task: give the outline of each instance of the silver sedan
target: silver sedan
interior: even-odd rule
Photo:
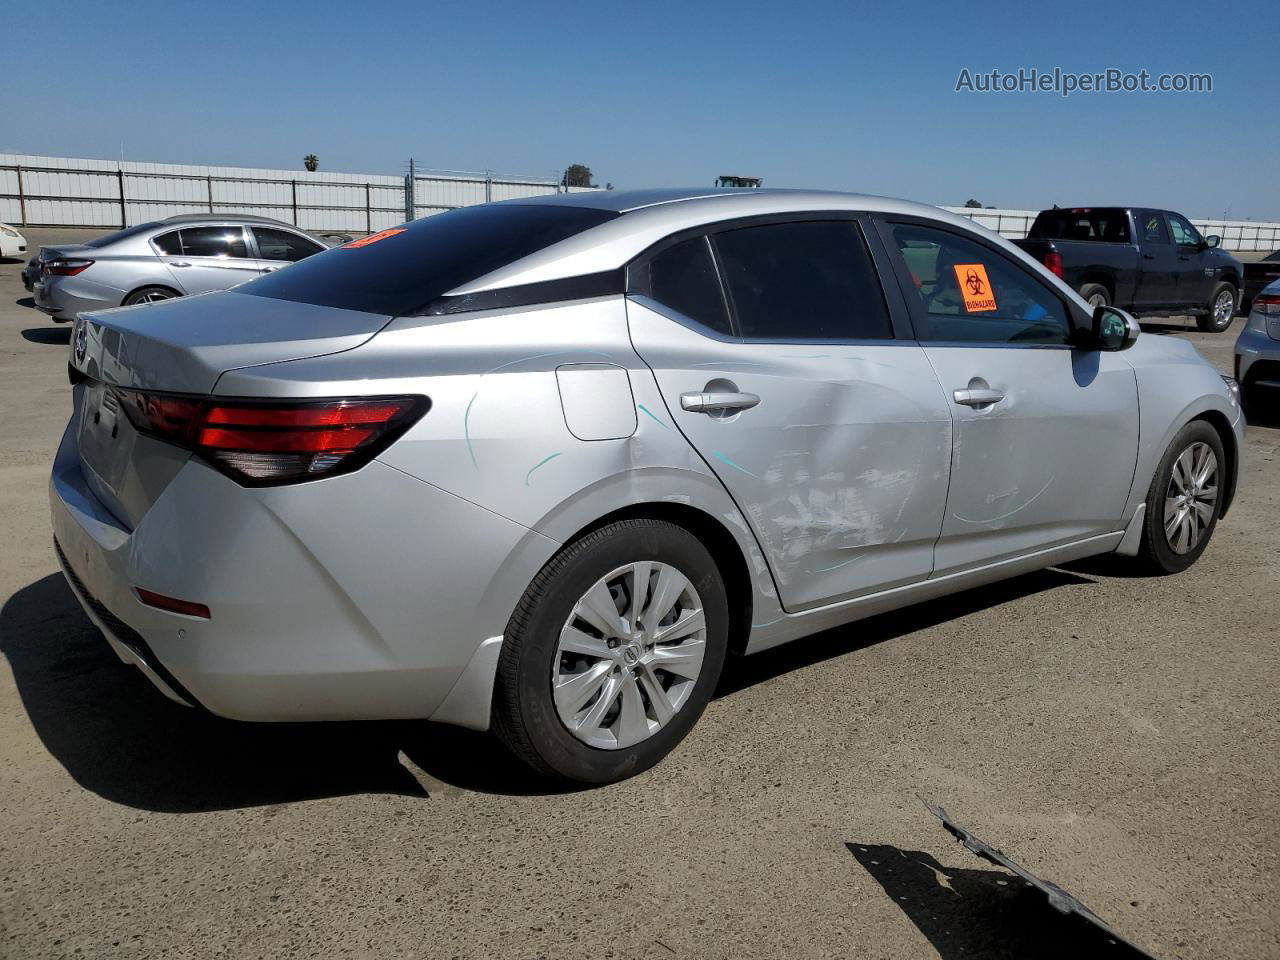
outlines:
[[[159,301],[186,295],[226,289],[327,249],[325,245],[287,224],[263,217],[183,215],[131,227],[84,243],[43,246],[33,266],[38,266],[32,289],[36,307],[61,323],[84,311]]]
[[[1140,335],[1133,319],[1110,306],[1096,309],[997,234],[930,206],[840,193],[717,190],[579,194],[464,208],[368,236],[223,294],[83,316],[71,337],[75,406],[52,471],[52,517],[60,563],[82,604],[117,653],[178,702],[244,721],[421,717],[496,732],[522,759],[546,774],[594,784],[628,777],[656,763],[687,735],[713,694],[724,662],[888,610],[1088,555],[1119,553],[1155,574],[1180,572],[1200,558],[1234,494],[1244,424],[1234,390],[1184,341]]]

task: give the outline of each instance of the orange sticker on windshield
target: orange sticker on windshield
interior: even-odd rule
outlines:
[[[984,264],[959,264],[954,266],[956,280],[963,297],[965,311],[969,313],[995,311],[997,307],[994,292],[990,285]]]
[[[353,249],[368,246],[386,238],[397,234],[405,232],[405,228],[391,228],[370,235],[366,237],[344,244],[340,249]]]

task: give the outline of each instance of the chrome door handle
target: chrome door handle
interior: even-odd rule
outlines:
[[[192,264],[186,261],[170,261],[168,265],[175,267],[188,267]]]
[[[973,407],[986,406],[999,402],[1004,399],[1005,395],[1002,391],[994,389],[963,389],[953,391],[953,398],[955,403]]]
[[[761,398],[754,394],[742,392],[690,392],[681,394],[680,399],[682,409],[692,412],[709,413],[749,409],[759,404]]]

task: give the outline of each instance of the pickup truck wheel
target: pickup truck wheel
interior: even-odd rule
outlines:
[[[1234,315],[1236,303],[1236,289],[1231,283],[1223,282],[1216,285],[1205,314],[1197,318],[1197,325],[1200,330],[1206,332],[1222,332],[1230,326]]]
[[[1081,297],[1087,301],[1091,310],[1096,310],[1097,307],[1110,305],[1110,299],[1109,294],[1106,288],[1098,284],[1084,284],[1079,291]]]

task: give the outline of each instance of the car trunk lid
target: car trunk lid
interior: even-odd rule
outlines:
[[[207,396],[226,370],[325,355],[351,349],[368,340],[389,321],[390,317],[226,292],[87,314],[76,322],[71,341],[71,365],[79,381],[75,394],[81,464],[86,481],[111,512],[132,529],[190,456],[187,450],[138,433],[124,410],[118,389]]]

